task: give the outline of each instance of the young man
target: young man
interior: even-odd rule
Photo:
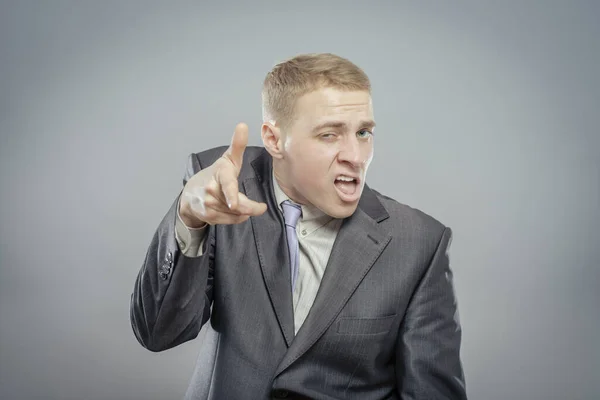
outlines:
[[[131,301],[131,322],[138,341],[151,351],[163,351],[195,338],[206,322],[210,321],[187,397],[191,399],[261,399],[274,398],[317,399],[466,399],[460,355],[461,332],[448,255],[452,231],[426,214],[390,199],[365,185],[366,174],[373,155],[374,122],[369,78],[352,62],[331,54],[303,54],[278,65],[265,78],[263,93],[262,147],[247,147],[248,129],[243,123],[237,126],[230,146],[211,149],[190,156],[183,189],[157,229],[137,279]]]

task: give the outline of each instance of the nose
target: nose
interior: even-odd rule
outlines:
[[[364,164],[366,155],[362,148],[361,144],[357,138],[348,138],[342,142],[338,155],[339,161],[343,162],[347,162],[351,164],[354,168],[359,168]]]

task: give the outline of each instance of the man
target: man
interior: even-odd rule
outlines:
[[[151,351],[163,351],[195,338],[206,322],[210,321],[187,397],[218,399],[466,399],[460,356],[461,333],[448,256],[452,231],[428,215],[386,197],[366,185],[366,173],[373,156],[374,123],[369,79],[360,68],[343,58],[330,54],[301,55],[277,65],[265,78],[263,93],[262,147],[247,147],[248,131],[246,124],[237,125],[230,145],[190,155],[182,191],[157,229],[134,287],[131,304],[131,322],[138,341]]]

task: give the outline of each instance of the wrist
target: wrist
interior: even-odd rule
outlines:
[[[179,206],[179,214],[182,221],[187,228],[192,229],[200,229],[206,227],[207,223],[196,216],[193,212],[188,202],[181,199]]]

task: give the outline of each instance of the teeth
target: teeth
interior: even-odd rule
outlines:
[[[346,182],[350,182],[354,181],[354,178],[352,178],[344,176],[341,176],[337,178],[337,180],[346,181]]]

